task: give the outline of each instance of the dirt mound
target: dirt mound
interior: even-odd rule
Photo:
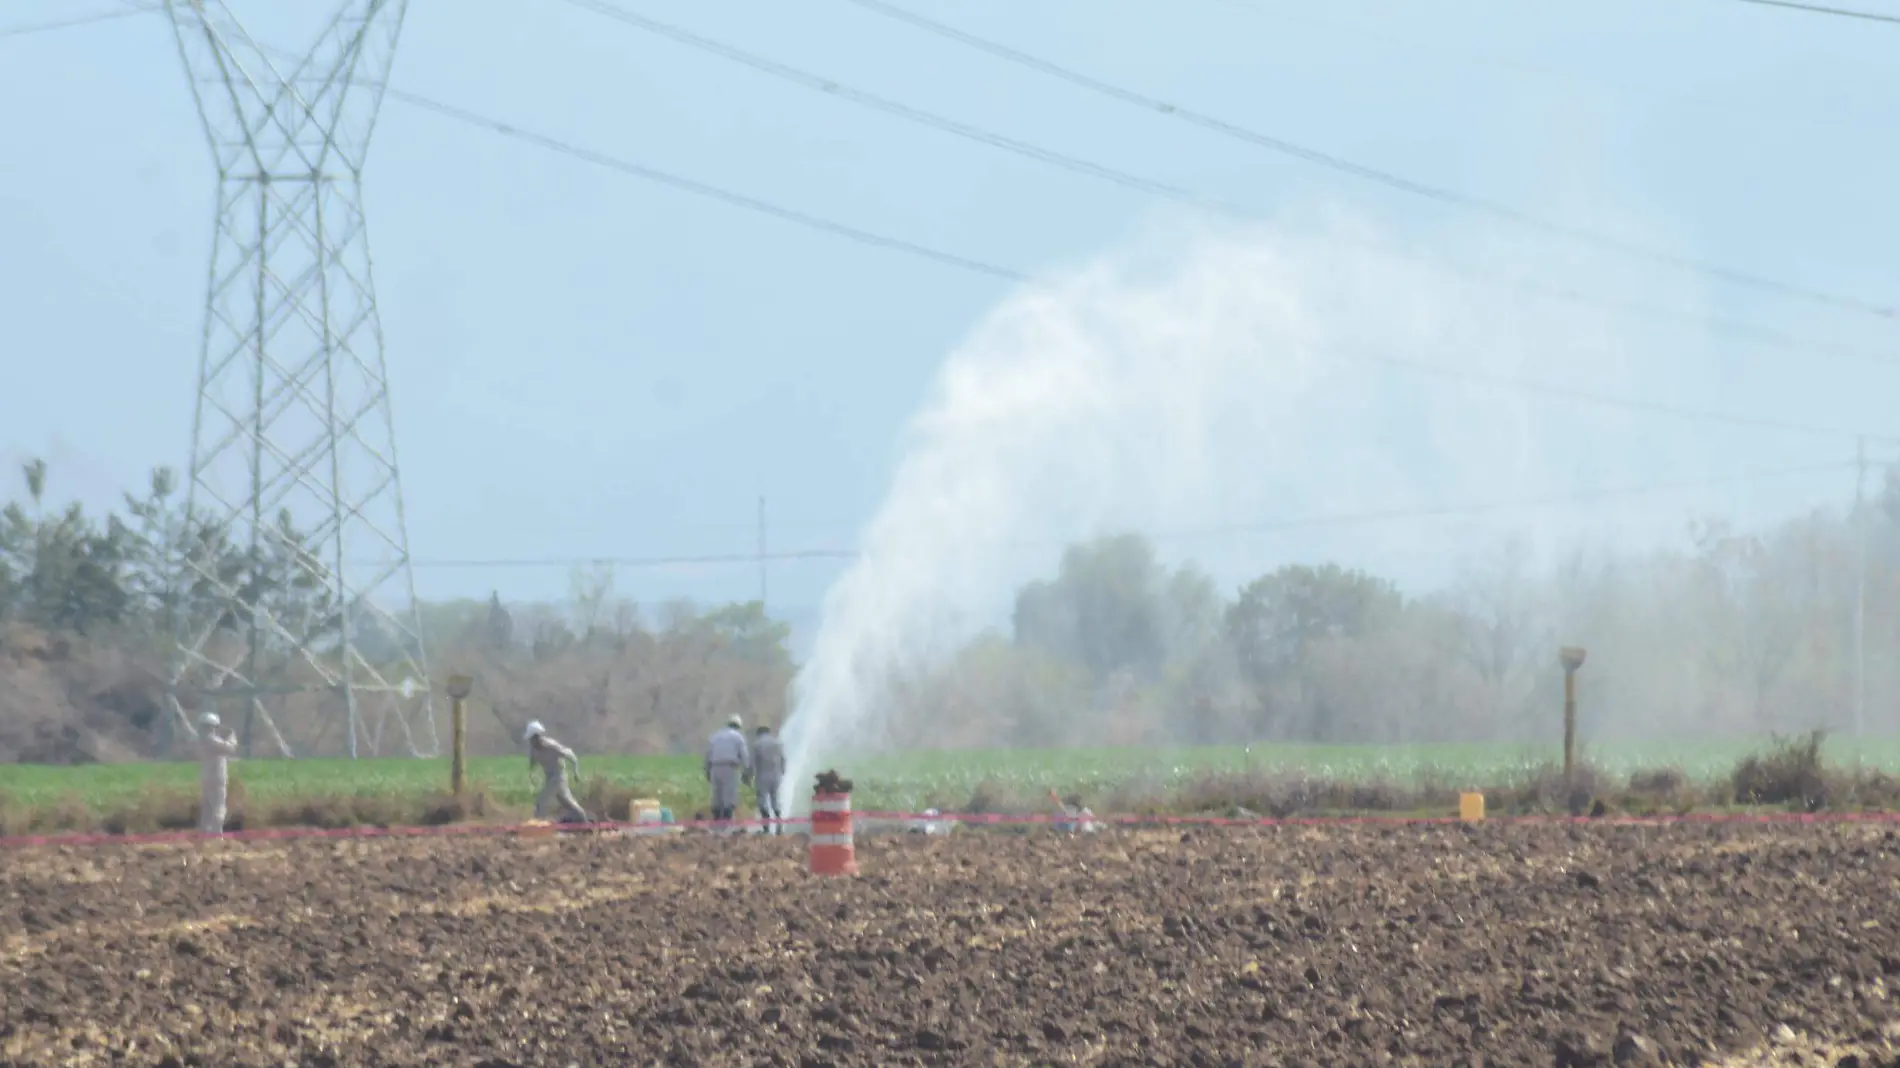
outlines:
[[[618,1064],[839,1066],[992,1064],[1687,1064],[1800,1036],[1881,1047],[1900,958],[1900,841],[1880,827],[1596,826],[1380,827],[905,837],[860,842],[861,879],[817,880],[804,874],[800,840],[561,838],[334,841],[14,852],[0,865],[0,1064]]]

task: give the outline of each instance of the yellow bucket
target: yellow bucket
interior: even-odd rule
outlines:
[[[631,821],[635,823],[649,822],[656,823],[661,821],[662,806],[659,799],[634,799],[629,804]]]
[[[554,823],[546,820],[532,819],[525,822],[521,827],[519,833],[523,836],[534,837],[552,835],[555,831]]]
[[[1462,821],[1473,822],[1482,821],[1484,817],[1485,805],[1483,794],[1478,792],[1461,792],[1459,800],[1459,817]]]

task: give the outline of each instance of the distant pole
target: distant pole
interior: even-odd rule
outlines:
[[[762,608],[766,605],[768,593],[767,528],[765,496],[761,494],[758,499],[757,510],[757,548],[759,579],[760,601]]]
[[[1854,704],[1854,723],[1856,742],[1861,742],[1864,730],[1865,688],[1864,661],[1864,619],[1867,552],[1867,527],[1864,510],[1864,485],[1866,468],[1865,439],[1861,438],[1857,448],[1857,474],[1854,516],[1856,526],[1857,556],[1856,594],[1854,624],[1855,691]]]
[[[1574,781],[1576,732],[1577,722],[1575,676],[1585,659],[1585,650],[1577,647],[1565,647],[1560,650],[1560,662],[1565,672],[1564,699],[1563,774],[1567,789]]]
[[[466,752],[466,700],[472,690],[472,678],[462,675],[455,675],[448,679],[446,688],[451,700],[452,732],[451,792],[458,797],[464,793],[466,783],[465,774]]]

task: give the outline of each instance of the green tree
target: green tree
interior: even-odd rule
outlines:
[[[1153,544],[1138,534],[1106,536],[1068,548],[1055,579],[1029,583],[1018,592],[1012,619],[1017,644],[1082,665],[1099,680],[1124,672],[1147,682],[1159,678],[1166,664],[1214,635],[1219,615],[1219,600],[1210,580],[1193,569],[1170,570],[1158,560]]]
[[[1225,614],[1225,636],[1234,653],[1242,674],[1260,691],[1300,670],[1310,648],[1322,638],[1360,637],[1397,619],[1405,603],[1392,581],[1329,564],[1318,567],[1294,565],[1277,570],[1246,585]]]
[[[512,616],[502,604],[498,591],[491,591],[491,597],[488,604],[485,618],[484,645],[492,652],[501,654],[512,647],[514,625]]]
[[[125,590],[124,573],[131,562],[130,533],[116,517],[109,517],[103,527],[87,516],[79,503],[49,514],[45,508],[46,464],[35,459],[24,466],[28,503],[11,502],[0,515],[0,570],[4,570],[8,614],[45,630],[83,633],[124,621],[134,603]]]
[[[763,603],[757,600],[720,606],[700,616],[689,625],[693,631],[711,638],[718,646],[747,661],[770,666],[789,666],[791,662],[789,650],[790,626],[769,616]]]

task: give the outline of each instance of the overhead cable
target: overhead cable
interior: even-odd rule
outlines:
[[[1325,527],[1367,525],[1407,520],[1445,518],[1660,495],[1744,483],[1849,470],[1856,466],[1856,460],[1834,461],[1635,486],[1611,487],[1534,497],[1417,507],[1413,506],[1159,530],[1144,535],[1157,542],[1226,537]],[[864,551],[856,548],[818,548],[783,552],[688,555],[664,557],[594,557],[413,560],[412,567],[449,569],[530,568],[605,566],[637,570],[690,566],[729,565],[802,560],[856,560]],[[1063,547],[1075,539],[1005,539],[1001,543],[1012,549],[1035,550]]]
[[[1900,16],[1895,15],[1797,2],[1793,0],[1737,0],[1739,2],[1856,19],[1900,24]]]
[[[1850,470],[1856,466],[1856,460],[1843,460],[1696,479],[1629,487],[1614,487],[1512,500],[1369,511],[1270,521],[1256,524],[1234,524],[1176,531],[1159,536],[1171,540],[1248,533],[1278,532],[1315,527],[1368,524],[1407,520],[1451,517],[1649,496],[1734,484]]]
[[[37,23],[24,24],[0,28],[0,38],[8,38],[104,22],[148,13],[158,9],[150,7],[126,7],[87,15]]]
[[[475,127],[576,159],[595,166],[803,226],[860,243],[915,256],[974,273],[1020,283],[1029,281],[1029,275],[1009,268],[882,234],[607,154],[387,84],[363,82],[381,88],[387,98]],[[300,58],[283,48],[259,45],[264,51],[292,60]]]
[[[639,570],[679,567],[832,559],[855,559],[859,554],[856,549],[817,549],[786,551],[638,557],[540,557],[522,558],[411,560],[411,567],[448,569],[539,568],[588,566],[607,566]]]
[[[1591,405],[1660,415],[1688,421],[1716,423],[1816,437],[1863,439],[1900,444],[1900,434],[1866,432],[1762,416],[1690,407],[1670,403],[1601,393],[1577,387],[1485,372],[1453,368],[1380,352],[1320,344],[1314,350],[1333,356],[1368,362],[1439,378],[1497,387]]]
[[[621,173],[872,246],[905,253],[975,273],[1021,283],[1031,276],[1010,268],[852,226],[817,215],[612,156],[412,92],[383,85],[386,97],[448,118]],[[1683,407],[1656,401],[1603,394],[1572,387],[1450,368],[1392,355],[1320,346],[1321,351],[1443,378],[1473,382],[1609,408],[1618,408],[1692,421],[1721,423],[1816,436],[1865,439],[1886,442],[1900,440],[1893,435],[1805,424],[1774,418]]]
[[[1016,282],[1028,281],[1028,276],[1008,268],[877,233],[640,164],[623,160],[419,95],[388,86],[386,96],[436,114],[534,144],[621,173],[860,242],[920,257],[972,272]]]
[[[941,117],[717,42],[597,0],[568,0],[581,7],[832,95],[1062,168],[1097,177],[1137,191],[1240,216],[1254,216],[1259,213],[1224,200]],[[1018,282],[1026,277],[1019,272],[809,215],[639,164],[617,160],[436,101],[389,89],[390,96],[406,97],[408,103],[624,172],[849,238]],[[1896,361],[1894,356],[1847,345],[1796,337],[1766,326],[1686,312],[1640,301],[1595,295],[1518,276],[1503,275],[1434,256],[1430,263],[1456,276],[1553,300],[1607,309],[1636,318],[1693,324],[1719,333],[1801,353],[1883,363]],[[162,6],[129,2],[125,10],[38,27],[47,29],[163,10]],[[1399,253],[1392,243],[1348,236],[1336,239]],[[282,49],[266,49],[289,58],[300,58]]]
[[[1027,281],[1030,276],[1015,270],[890,237],[606,155],[447,104],[391,87],[386,90],[390,98],[627,174],[872,245],[920,256],[951,266],[1017,282]],[[1815,436],[1900,441],[1895,435],[1803,424],[1779,419],[1680,407],[1662,402],[1617,397],[1569,387],[1448,368],[1394,356],[1319,346],[1320,351],[1443,377],[1466,380],[1600,406],[1627,409],[1697,421],[1725,423]]]
[[[1503,220],[1522,227],[1751,288],[1888,319],[1900,318],[1900,308],[1835,294],[1694,259],[1604,233],[1546,219],[1508,205],[1422,182],[1316,150],[1101,80],[880,0],[843,0],[873,12],[1070,83],[1115,100],[1374,183]]]
[[[735,47],[628,10],[605,0],[567,0],[569,4],[807,88],[1072,172],[1098,178],[1135,191],[1240,217],[1256,217],[1261,213],[1231,202],[937,115]],[[1597,296],[1527,278],[1497,274],[1434,256],[1430,264],[1452,274],[1490,285],[1575,304],[1605,308],[1634,318],[1683,322],[1728,335],[1811,355],[1821,355],[1892,364],[1896,356],[1832,343],[1801,339],[1755,324],[1685,312],[1645,302]],[[1394,243],[1349,234],[1330,238],[1392,254],[1403,253]]]

